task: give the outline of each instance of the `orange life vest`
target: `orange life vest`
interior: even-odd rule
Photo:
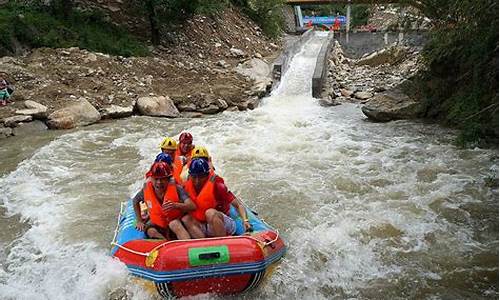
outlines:
[[[167,228],[169,223],[173,220],[182,217],[182,212],[177,209],[166,212],[162,211],[162,204],[158,200],[156,196],[152,182],[148,181],[144,189],[144,199],[148,207],[149,211],[150,218],[153,224],[158,226],[162,228]],[[169,182],[162,203],[166,201],[179,202],[179,196],[178,196],[176,184],[172,182]]]
[[[185,189],[189,196],[194,201],[196,205],[196,210],[189,213],[196,219],[201,222],[206,222],[205,212],[209,209],[216,207],[216,199],[214,194],[214,190],[216,175],[212,173],[208,180],[202,188],[199,194],[197,194],[193,183],[191,178],[189,178],[185,185]]]
[[[174,162],[173,163],[173,167],[172,174],[177,184],[183,184],[183,181],[181,175],[182,171],[185,166],[184,162],[183,157],[177,157],[176,155],[176,158]]]

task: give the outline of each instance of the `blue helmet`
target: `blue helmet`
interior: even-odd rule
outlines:
[[[191,164],[189,168],[189,175],[194,177],[199,176],[204,176],[209,174],[210,168],[208,163],[206,159],[200,158],[196,158],[191,161]]]
[[[170,165],[173,161],[170,155],[162,152],[157,155],[155,159],[155,162],[165,162]]]

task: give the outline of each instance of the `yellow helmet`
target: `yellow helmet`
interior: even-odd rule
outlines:
[[[207,149],[205,147],[201,146],[195,146],[192,151],[191,156],[192,159],[197,158],[204,158],[208,159],[209,158],[209,154]]]
[[[169,137],[167,137],[160,143],[160,147],[161,149],[170,150],[176,150],[177,148],[177,142],[173,139]]]

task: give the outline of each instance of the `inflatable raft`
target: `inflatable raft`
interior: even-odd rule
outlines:
[[[253,229],[252,233],[245,233],[242,221],[234,207],[231,207],[230,216],[236,221],[237,227],[235,235],[226,237],[184,240],[162,240],[146,239],[144,232],[138,231],[135,227],[135,216],[131,200],[122,204],[112,245],[111,255],[124,263],[133,275],[146,280],[150,287],[154,287],[162,297],[178,297],[194,295],[203,293],[234,294],[250,290],[258,286],[272,271],[274,265],[284,256],[286,248],[278,233],[256,216],[250,209],[246,208],[249,221]]]

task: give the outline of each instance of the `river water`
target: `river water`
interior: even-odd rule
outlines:
[[[256,110],[244,112],[228,112],[200,119],[169,119],[137,117],[99,124],[72,131],[49,131],[38,136],[3,140],[0,149],[0,224],[4,230],[0,234],[0,299],[111,299],[126,294],[129,299],[156,299],[130,280],[124,266],[108,257],[120,203],[135,193],[141,185],[144,173],[159,150],[157,146],[164,136],[175,136],[185,129],[193,133],[195,144],[205,145],[213,157],[215,167],[235,193],[280,232],[288,246],[288,253],[270,279],[257,290],[243,296],[249,299],[498,299],[498,188],[493,178],[498,174],[498,150],[458,149],[453,144],[454,132],[435,125],[412,121],[373,123],[366,121],[358,106],[346,104],[329,108],[320,107],[311,96],[311,78],[317,54],[325,37],[316,35],[293,60],[279,87]],[[205,295],[196,299],[218,298]]]

